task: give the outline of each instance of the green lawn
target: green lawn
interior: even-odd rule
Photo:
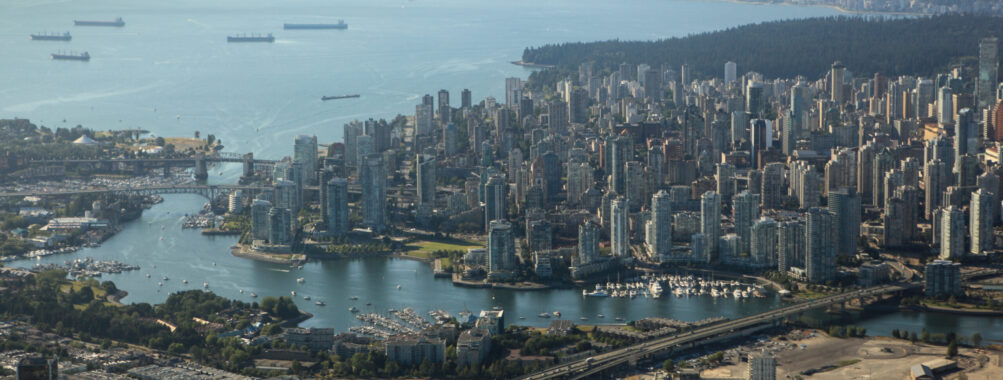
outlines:
[[[406,252],[407,255],[426,259],[431,258],[432,254],[437,251],[465,251],[471,248],[481,248],[485,247],[484,243],[464,240],[450,240],[448,241],[418,241],[408,244]]]

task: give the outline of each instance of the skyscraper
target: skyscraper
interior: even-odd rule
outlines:
[[[629,242],[629,236],[630,232],[629,223],[629,211],[626,199],[622,195],[613,200],[611,206],[611,230],[610,234],[611,238],[612,255],[615,257],[631,257]]]
[[[416,104],[415,119],[415,134],[419,136],[429,136],[432,132],[434,120],[434,110],[433,105],[429,104]],[[346,145],[346,155],[348,148]]]
[[[924,174],[924,182],[925,218],[932,220],[934,211],[941,206],[944,193],[951,182],[951,177],[947,167],[940,159],[935,159],[926,163]]]
[[[353,121],[353,122],[346,124],[343,131],[343,141],[345,148],[344,155],[346,166],[357,167],[358,163],[357,144],[357,138],[364,133],[364,125],[357,121]]]
[[[436,159],[432,156],[424,154],[418,154],[416,158],[417,195],[417,205],[434,205],[436,194],[436,167],[437,163]]]
[[[513,109],[518,106],[518,103],[521,98],[521,92],[522,82],[520,78],[516,77],[505,78],[505,96],[506,106],[513,108]]]
[[[776,259],[778,243],[778,231],[777,224],[772,218],[766,217],[761,217],[753,223],[750,229],[750,256],[757,267],[770,267],[776,265]]]
[[[751,228],[754,221],[760,218],[760,196],[747,191],[743,191],[734,197],[732,210],[733,212],[734,230],[740,239],[740,253],[748,253],[751,242]]]
[[[735,182],[735,166],[728,163],[719,163],[717,167],[715,179],[716,179],[716,191],[722,198],[726,200],[731,198],[735,191],[736,186]]]
[[[527,239],[530,252],[546,251],[552,249],[553,229],[551,223],[544,219],[540,220],[534,220],[528,223],[528,230]]]
[[[777,268],[781,273],[785,273],[792,267],[804,268],[806,247],[805,242],[806,235],[804,223],[799,220],[790,220],[779,223],[777,230]]]
[[[719,194],[712,191],[708,191],[702,195],[700,202],[700,221],[701,225],[700,232],[704,235],[706,252],[705,256],[709,262],[717,259],[718,245],[719,238],[721,234],[720,232],[721,198]]]
[[[472,94],[470,90],[468,89],[463,89],[461,92],[461,108],[466,109],[470,109],[472,106]]]
[[[323,206],[327,209],[328,218],[327,231],[330,236],[343,236],[349,231],[348,218],[349,211],[348,208],[348,183],[346,179],[342,178],[334,178],[326,183],[327,189],[326,205]]]
[[[940,258],[946,260],[959,260],[964,257],[964,249],[965,227],[964,212],[952,205],[943,210],[940,225],[941,238],[940,239]]]
[[[836,241],[836,252],[840,255],[853,255],[856,253],[857,241],[860,235],[861,219],[861,208],[860,197],[854,192],[852,188],[841,188],[830,193],[828,199],[828,209],[834,216],[836,225],[838,229]]]
[[[490,222],[494,220],[506,219],[507,203],[506,205],[507,193],[507,185],[503,177],[499,175],[489,177],[484,186],[484,205],[485,219],[484,221],[486,228],[490,226]]]
[[[610,188],[614,194],[622,195],[626,195],[626,163],[633,158],[633,143],[629,137],[620,135],[613,139],[610,153],[611,165],[610,171],[612,179]]]
[[[449,93],[446,89],[441,89],[438,93],[438,110],[440,122],[441,125],[444,125],[452,121],[452,110],[450,104]]]
[[[999,207],[999,202],[995,202],[995,195],[983,189],[979,189],[971,195],[969,211],[970,215],[970,232],[971,242],[970,253],[974,255],[981,255],[994,248],[992,208]]]
[[[362,194],[362,208],[363,224],[375,231],[380,232],[384,230],[386,225],[386,205],[387,173],[382,154],[374,153],[366,156],[364,160],[361,164],[359,178],[361,186],[364,190]]]
[[[998,76],[999,59],[998,52],[999,43],[997,37],[988,37],[980,40],[979,45],[979,64],[978,75],[975,85],[975,93],[976,103],[979,109],[985,109],[996,102],[995,91],[999,83]]]
[[[832,214],[828,210],[820,208],[810,208],[806,214],[806,269],[807,280],[812,283],[825,283],[835,279],[836,270],[834,237],[837,227]]]
[[[947,86],[943,86],[938,90],[937,105],[937,115],[939,124],[943,127],[945,125],[952,124],[954,120],[953,101],[953,90]]]
[[[497,272],[512,271],[516,269],[517,262],[513,232],[511,224],[505,220],[492,220],[489,225],[488,248],[488,268],[489,272]]]
[[[830,78],[831,100],[841,107],[846,100],[844,94],[845,66],[838,61],[832,64]]]
[[[578,259],[579,265],[589,264],[599,258],[599,225],[595,223],[591,218],[579,226],[578,243]]]
[[[783,163],[770,163],[764,166],[760,194],[762,198],[762,208],[767,209],[777,209],[781,207],[784,193],[784,173],[785,167]]]
[[[737,77],[737,63],[729,61],[725,63],[724,68],[724,80],[725,84],[730,84],[736,81]]]
[[[269,219],[269,211],[272,207],[272,203],[266,200],[256,199],[251,203],[251,218],[252,240],[267,240],[269,233],[268,227]]]
[[[294,161],[302,164],[301,178],[303,178],[304,184],[316,184],[316,179],[317,161],[318,153],[317,140],[316,136],[298,135],[294,141]]]
[[[268,239],[269,243],[277,245],[283,245],[291,243],[291,214],[290,209],[274,207],[268,211]]]
[[[672,200],[668,193],[663,190],[661,190],[652,197],[651,206],[651,218],[646,225],[646,242],[649,255],[654,258],[658,259],[671,254],[672,246]]]

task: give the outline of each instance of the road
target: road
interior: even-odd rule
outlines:
[[[921,282],[906,283],[878,286],[825,297],[757,314],[654,340],[615,350],[585,359],[563,364],[523,377],[523,379],[581,378],[596,374],[631,361],[658,355],[676,348],[695,343],[722,335],[736,332],[750,327],[771,323],[782,318],[858,298],[874,296],[921,287]]]

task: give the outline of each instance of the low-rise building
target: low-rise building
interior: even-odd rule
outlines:
[[[946,260],[935,260],[926,264],[925,271],[925,294],[928,296],[943,296],[956,295],[961,293],[961,279],[960,270],[961,264]]]
[[[285,335],[285,339],[288,344],[292,346],[304,346],[314,351],[330,350],[334,343],[334,332],[333,328],[291,328],[286,330]]]
[[[480,365],[488,355],[491,349],[491,343],[490,332],[483,329],[475,328],[463,332],[459,337],[456,345],[457,359],[456,358],[457,367],[461,367],[465,365],[476,366]]]
[[[428,360],[433,363],[439,363],[444,361],[445,349],[445,341],[440,338],[431,338],[420,335],[405,334],[391,336],[385,343],[385,347],[387,359],[402,365],[416,365]]]

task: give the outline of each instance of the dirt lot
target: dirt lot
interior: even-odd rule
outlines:
[[[816,369],[829,365],[838,365],[838,368],[804,377],[808,379],[901,379],[906,377],[911,366],[944,357],[946,347],[911,343],[907,341],[888,338],[855,338],[837,339],[817,332],[811,337],[793,341],[799,346],[792,350],[780,350],[775,353],[778,365],[777,372],[777,379],[794,378],[805,370]],[[1001,352],[960,348],[959,365],[969,379],[1003,379],[1003,370],[1000,366]],[[734,364],[703,371],[703,377],[742,379],[746,377],[747,363],[733,361]],[[962,371],[946,375],[945,379],[955,379]]]

